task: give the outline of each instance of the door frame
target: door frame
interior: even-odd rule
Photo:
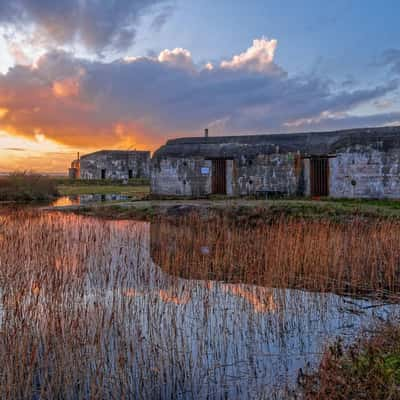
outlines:
[[[211,177],[212,181],[211,184],[212,190],[212,194],[219,195],[227,195],[227,158],[215,158],[210,161],[212,161],[212,172]]]
[[[310,195],[313,197],[325,197],[329,196],[330,173],[330,169],[329,160],[333,156],[323,155],[317,156],[310,156]]]

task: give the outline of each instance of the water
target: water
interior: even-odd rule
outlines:
[[[82,205],[101,202],[116,201],[128,201],[133,197],[119,194],[86,194],[84,195],[80,195],[62,196],[56,199],[51,205],[54,207],[59,207],[77,205]]]
[[[47,302],[46,292],[54,283],[54,278],[42,281],[40,289],[33,289],[34,295],[28,296],[18,312],[25,311],[32,322],[31,333],[33,337],[40,336],[44,354],[51,354],[47,361],[52,367],[52,374],[62,376],[69,382],[79,382],[88,395],[91,382],[103,379],[101,398],[186,399],[249,399],[270,398],[273,392],[278,396],[287,387],[293,387],[299,369],[307,365],[317,366],[326,345],[340,335],[348,342],[352,341],[359,331],[377,319],[399,318],[399,306],[329,294],[287,289],[275,289],[246,284],[236,284],[205,280],[182,279],[165,273],[151,258],[151,224],[131,221],[102,221],[91,218],[53,213],[19,223],[24,235],[19,244],[3,248],[13,262],[22,258],[27,266],[41,265],[43,277],[44,265],[64,273],[55,275],[64,282],[59,297],[51,295],[51,303]],[[56,315],[64,328],[58,334],[50,330]],[[79,398],[76,385],[72,384],[67,398]],[[36,374],[38,385],[46,381],[42,368]],[[30,307],[40,291],[43,300],[34,308]],[[51,364],[52,358],[59,360],[60,364]],[[80,328],[71,329],[75,320]],[[43,233],[38,239],[37,228]]]

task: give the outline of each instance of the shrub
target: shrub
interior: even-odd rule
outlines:
[[[16,172],[4,177],[0,178],[0,201],[38,201],[49,200],[57,196],[58,192],[56,184],[54,180],[47,176],[31,172]]]
[[[353,399],[362,399],[367,398],[371,400],[392,399],[399,399],[400,387],[400,326],[387,322],[375,328],[371,335],[368,331],[352,346],[345,348],[340,340],[330,347],[325,353],[318,371],[309,375],[300,376],[299,382],[302,387],[302,398],[311,400],[324,399],[330,400]]]

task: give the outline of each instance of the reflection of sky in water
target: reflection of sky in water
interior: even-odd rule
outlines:
[[[130,199],[130,196],[123,195],[119,194],[87,194],[83,195],[62,196],[56,199],[52,204],[53,207],[59,207],[75,205],[88,204],[97,202],[114,201],[125,201]]]
[[[294,383],[298,370],[309,362],[315,366],[328,340],[332,340],[339,334],[351,341],[361,326],[370,323],[376,315],[386,317],[398,311],[398,306],[369,307],[372,302],[346,298],[335,295],[259,287],[245,284],[228,284],[220,282],[187,280],[169,276],[150,260],[150,224],[124,221],[107,222],[76,216],[60,216],[60,224],[56,240],[64,240],[65,244],[56,255],[56,267],[68,268],[73,271],[85,264],[86,276],[85,295],[83,309],[92,310],[93,315],[87,318],[88,332],[95,329],[98,310],[105,310],[101,317],[109,328],[102,337],[103,344],[95,355],[110,360],[105,367],[110,376],[116,375],[118,354],[122,351],[130,368],[124,371],[131,382],[133,398],[226,398],[267,398],[272,388]],[[72,256],[85,248],[85,257]],[[90,239],[89,248],[85,243]]]

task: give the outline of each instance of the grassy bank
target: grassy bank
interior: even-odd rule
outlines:
[[[58,189],[61,195],[66,196],[76,195],[93,194],[117,194],[134,197],[142,197],[149,194],[149,187],[147,186],[114,185],[108,184],[110,185],[66,185],[58,185]]]
[[[108,180],[81,180],[59,179],[57,181],[58,192],[63,196],[70,196],[92,194],[114,194],[127,196],[135,198],[142,198],[148,195],[150,191],[149,182],[145,179],[131,179],[126,185],[122,181]]]
[[[325,353],[318,371],[309,375],[300,373],[299,382],[302,388],[300,398],[312,400],[321,399],[331,400],[354,399],[367,399],[376,400],[400,398],[400,324],[386,323],[376,327],[374,330],[365,332],[355,344],[345,348],[340,340],[330,347]]]
[[[18,172],[10,175],[0,178],[0,201],[19,201],[23,202],[30,201],[44,201],[53,199],[59,195],[57,188],[56,182],[50,177],[34,173]]]
[[[343,200],[338,201],[330,200],[325,201],[299,200],[267,200],[232,199],[230,200],[154,200],[138,201],[134,203],[79,207],[74,207],[69,209],[81,214],[114,219],[137,219],[151,220],[159,216],[170,216],[174,218],[196,212],[202,215],[224,215],[227,219],[235,220],[240,223],[249,220],[255,223],[262,221],[267,222],[282,217],[312,219],[326,219],[340,222],[355,218],[378,219],[400,219],[400,203],[395,201],[365,201]]]

